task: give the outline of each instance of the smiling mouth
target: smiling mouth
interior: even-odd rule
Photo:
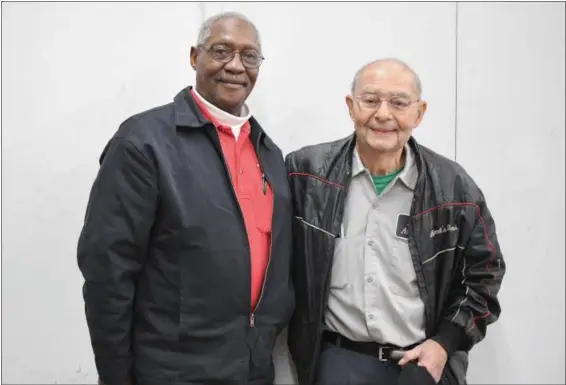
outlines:
[[[238,88],[242,88],[246,86],[247,85],[243,82],[231,81],[227,80],[223,80],[219,79],[217,82],[229,88],[234,88],[234,89]]]
[[[371,130],[372,131],[378,134],[387,134],[396,132],[396,130],[388,130],[378,129],[374,129],[370,128]]]

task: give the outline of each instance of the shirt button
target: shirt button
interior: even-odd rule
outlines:
[[[369,240],[368,243],[369,246],[372,246],[374,242],[372,241],[374,240]]]
[[[244,174],[243,173],[243,169],[240,169],[239,172],[240,175]]]
[[[368,318],[372,320],[373,318],[374,320],[374,315],[372,314],[370,314],[369,313]]]
[[[379,206],[378,204],[373,204],[372,207],[374,210],[377,210]]]
[[[373,281],[373,277],[368,277],[367,280],[367,282],[371,283]]]

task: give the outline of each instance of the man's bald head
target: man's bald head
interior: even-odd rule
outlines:
[[[381,68],[388,69],[392,69],[396,68],[401,70],[406,71],[411,74],[414,80],[414,86],[418,97],[420,98],[422,93],[422,87],[421,82],[419,77],[416,73],[409,65],[402,61],[398,59],[394,58],[386,58],[384,59],[378,59],[366,64],[357,71],[353,79],[351,86],[351,91],[352,95],[354,95],[359,78],[367,71],[372,71],[377,70]]]
[[[404,147],[410,138],[413,132],[419,125],[427,108],[427,102],[421,99],[421,85],[417,74],[405,63],[398,59],[391,58],[372,61],[357,71],[352,83],[351,95],[346,95],[345,99],[354,127],[358,149],[367,153],[394,154],[400,158]]]

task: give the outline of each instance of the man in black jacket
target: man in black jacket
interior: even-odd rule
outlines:
[[[391,385],[421,376],[419,383],[465,384],[468,351],[485,336],[487,326],[498,319],[501,311],[497,296],[505,269],[493,220],[481,191],[460,165],[418,144],[411,134],[423,118],[427,105],[421,98],[421,85],[418,76],[404,63],[395,59],[382,59],[366,65],[357,73],[346,101],[355,131],[353,135],[334,142],[305,147],[288,155],[286,161],[293,199],[293,224],[294,244],[293,277],[296,296],[296,308],[288,329],[288,344],[301,384],[362,384]]]
[[[201,28],[196,46],[191,48],[191,63],[196,72],[196,86],[183,89],[170,103],[133,116],[124,122],[105,148],[100,161],[101,165],[90,195],[84,224],[78,244],[78,263],[85,280],[83,289],[87,319],[100,382],[109,385],[268,384],[274,381],[272,353],[277,334],[287,325],[294,303],[290,276],[292,219],[290,193],[282,153],[252,116],[245,102],[254,86],[262,59],[259,35],[254,25],[241,15],[226,13],[209,18]]]

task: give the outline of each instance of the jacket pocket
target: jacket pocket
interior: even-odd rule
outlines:
[[[276,329],[274,325],[256,325],[256,328],[251,328],[248,335],[250,350],[250,379],[254,380],[272,377],[274,368],[273,363],[273,353],[277,336]]]
[[[325,229],[310,222],[299,216],[294,216],[293,227],[293,250],[294,256],[293,279],[295,286],[294,288],[296,292],[301,294],[295,296],[297,309],[302,309],[306,312],[308,321],[318,320],[318,314],[319,294],[325,290],[324,283],[321,277],[326,275],[326,271],[321,272],[321,266],[329,266],[329,257],[326,250],[333,247],[333,243],[336,237],[335,235]]]

